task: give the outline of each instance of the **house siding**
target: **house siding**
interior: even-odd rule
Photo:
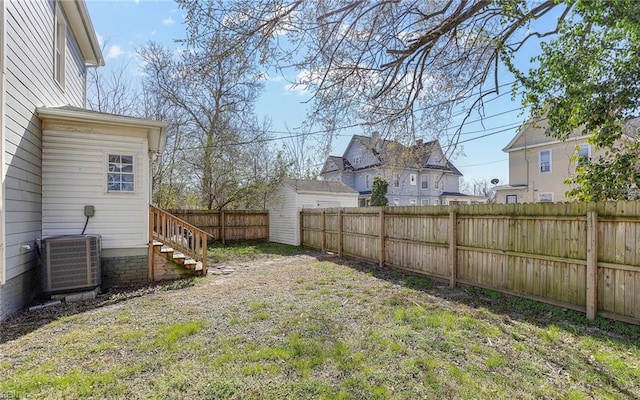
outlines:
[[[280,185],[270,198],[269,215],[269,239],[271,242],[282,243],[292,245],[299,245],[300,241],[299,234],[299,219],[297,199],[295,191],[289,185]]]
[[[85,65],[71,33],[67,31],[66,62],[66,86],[64,92],[53,80],[53,50],[55,1],[5,1],[3,18],[4,32],[4,79],[2,157],[4,165],[3,190],[4,260],[5,284],[0,288],[2,309],[0,314],[4,316],[23,307],[35,291],[26,288],[24,283],[29,280],[38,261],[33,246],[35,240],[41,236],[42,207],[41,198],[42,175],[41,154],[41,123],[34,113],[37,106],[68,104],[84,106]]]
[[[546,136],[545,132],[548,127],[547,120],[537,122],[537,126],[526,125],[503,150],[509,154],[509,185],[498,189],[497,201],[505,204],[507,196],[517,195],[517,202],[538,202],[540,193],[553,193],[554,202],[568,201],[566,193],[572,188],[563,181],[575,175],[575,163],[571,159],[581,144],[587,144],[587,138],[582,135],[582,130],[577,130],[565,141],[560,141],[554,138]],[[540,172],[540,151],[551,150],[551,170],[547,172]],[[597,151],[591,148],[591,159],[604,155],[602,150]],[[512,188],[517,185],[523,188]]]
[[[131,137],[119,135],[100,129],[77,131],[72,127],[59,126],[46,124],[43,136],[43,169],[42,236],[49,236],[68,234],[81,234],[86,220],[84,213],[84,205],[93,205],[96,213],[87,223],[86,234],[98,234],[102,236],[102,245],[104,249],[146,247],[148,243],[148,216],[149,188],[147,184],[149,177],[148,145],[145,132],[140,131],[140,137]],[[108,154],[134,155],[135,193],[109,193],[106,188],[107,162]],[[126,133],[133,134],[130,128]]]
[[[357,193],[344,193],[296,192],[289,184],[281,183],[271,196],[269,204],[269,240],[273,242],[287,244],[297,246],[301,245],[300,230],[300,212],[302,208],[331,207],[357,207],[358,203],[358,197]]]

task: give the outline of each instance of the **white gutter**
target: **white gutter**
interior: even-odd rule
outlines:
[[[90,17],[84,0],[60,0],[60,4],[63,8],[66,17],[80,48],[86,63],[96,67],[104,66],[105,64],[101,49]]]

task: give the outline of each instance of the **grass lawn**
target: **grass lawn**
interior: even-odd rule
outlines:
[[[0,398],[95,399],[339,399],[541,399],[640,398],[640,327],[600,319],[589,323],[581,314],[483,290],[439,287],[428,279],[379,269],[372,265],[338,260],[312,253],[295,253],[290,248],[256,244],[251,250],[243,247],[209,249],[234,272],[228,275],[210,275],[180,284],[170,284],[130,296],[106,297],[82,308],[63,309],[55,320],[44,324],[37,318],[9,320],[1,332],[14,332],[18,323],[34,325],[0,344]]]

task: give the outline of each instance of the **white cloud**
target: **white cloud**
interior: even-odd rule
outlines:
[[[169,26],[175,24],[175,22],[177,22],[170,17],[163,20],[162,19],[162,24],[166,26]]]
[[[123,49],[118,45],[113,45],[109,47],[107,51],[106,59],[113,59],[118,57],[124,53]]]
[[[140,0],[133,0],[134,4],[139,4],[140,2]]]

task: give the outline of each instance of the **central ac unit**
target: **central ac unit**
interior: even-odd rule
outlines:
[[[64,235],[45,238],[41,240],[42,256],[42,274],[41,278],[42,290],[47,293],[62,292],[60,291],[96,288],[101,282],[100,253],[101,249],[101,235]]]

